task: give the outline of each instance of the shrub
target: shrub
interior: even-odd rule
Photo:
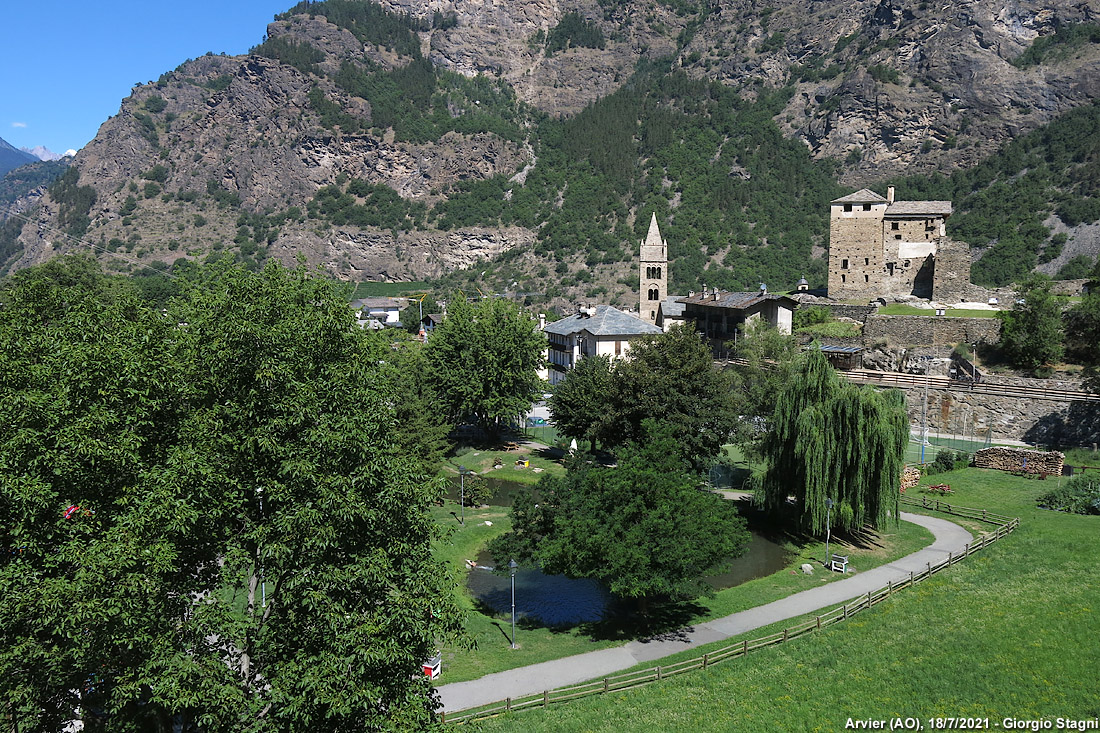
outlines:
[[[942,449],[938,451],[934,460],[927,468],[926,473],[931,474],[943,473],[955,469],[958,457],[954,450],[946,449]]]
[[[1079,514],[1100,515],[1100,475],[1088,473],[1073,477],[1057,488],[1041,496],[1037,500],[1039,506],[1058,511],[1064,511]]]

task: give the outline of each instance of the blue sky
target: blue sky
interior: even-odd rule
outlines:
[[[120,104],[135,84],[152,81],[189,58],[199,57],[206,52],[240,54],[260,42],[272,17],[294,5],[297,0],[189,0],[185,2],[110,0],[104,3],[52,0],[6,3],[0,14],[4,29],[0,50],[0,137],[17,147],[43,145],[57,153],[82,147],[94,137],[103,121],[118,112]]]

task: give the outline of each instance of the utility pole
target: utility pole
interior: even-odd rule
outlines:
[[[923,400],[922,411],[922,431],[921,440],[920,461],[921,465],[925,463],[925,446],[927,442],[927,417],[928,395],[928,377],[926,376],[925,380]]]

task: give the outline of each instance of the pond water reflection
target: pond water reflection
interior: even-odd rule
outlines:
[[[519,568],[516,573],[516,617],[534,620],[546,626],[567,626],[617,617],[631,612],[636,605],[618,600],[598,581],[587,579],[572,579],[559,575],[548,575],[535,568]],[[753,532],[746,554],[734,560],[731,568],[725,573],[704,578],[716,590],[728,588],[753,579],[766,576],[783,569],[789,561],[789,554],[779,545]],[[511,581],[509,575],[491,572],[492,558],[484,551],[478,558],[478,567],[470,571],[467,577],[467,587],[474,598],[499,613],[511,613]]]

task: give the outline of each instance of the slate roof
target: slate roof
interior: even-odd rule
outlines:
[[[886,203],[888,199],[866,188],[843,197],[833,200],[832,203],[838,203],[842,204],[849,203]]]
[[[950,216],[952,212],[952,202],[948,201],[896,201],[888,206],[885,214],[886,218],[897,216]]]
[[[590,316],[575,314],[546,325],[544,331],[552,334],[566,336],[585,330],[597,336],[632,336],[662,333],[661,329],[632,315],[607,305],[595,306],[595,313]]]
[[[668,297],[660,303],[660,308],[662,313],[665,318],[679,318],[683,317],[685,306],[680,300],[683,296],[674,295]]]
[[[758,292],[733,292],[719,291],[719,296],[717,300],[711,295],[698,294],[684,298],[680,298],[678,302],[687,305],[693,305],[703,307],[737,309],[743,310],[768,300],[788,300],[791,308],[798,303],[787,296],[772,294],[762,294]]]

